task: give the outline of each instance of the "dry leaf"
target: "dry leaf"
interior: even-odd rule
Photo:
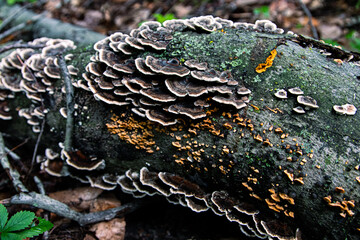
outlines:
[[[89,208],[93,200],[97,198],[103,191],[103,190],[97,188],[87,187],[79,187],[81,188],[77,188],[70,190],[60,191],[52,193],[49,194],[49,197],[53,198],[66,204],[70,207],[76,210],[81,211]]]
[[[115,240],[113,239],[119,240],[123,240],[125,237],[125,228],[126,224],[124,219],[123,219],[116,218],[106,222],[102,222],[95,224],[88,230],[93,231],[94,231],[96,236],[99,240]]]

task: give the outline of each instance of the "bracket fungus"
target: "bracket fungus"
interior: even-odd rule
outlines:
[[[301,95],[297,97],[297,102],[302,105],[308,108],[318,108],[319,106],[317,105],[317,101],[311,97],[307,96],[303,96]]]
[[[298,87],[296,87],[288,89],[289,93],[293,94],[294,95],[301,95],[305,93]]]
[[[298,107],[293,108],[293,111],[299,114],[304,114],[305,112],[305,110],[300,106],[296,106]]]
[[[346,104],[342,105],[335,105],[334,104],[333,109],[337,114],[344,115],[355,115],[355,114],[357,110],[357,108],[353,105],[349,104]]]
[[[7,56],[2,58],[0,64],[0,92],[4,89],[13,92],[24,92],[26,97],[31,100],[37,102],[42,102],[42,94],[45,93],[52,95],[54,92],[54,85],[56,80],[60,78],[60,68],[57,59],[57,55],[69,50],[77,48],[71,40],[57,39],[52,39],[43,37],[28,43],[30,46],[43,45],[44,47],[38,50],[30,48],[19,48],[17,49]],[[39,133],[40,129],[38,125],[48,111],[44,109],[36,108],[27,109],[17,109],[20,117],[24,117],[27,119],[27,123],[32,126],[34,132]],[[3,119],[12,119],[8,114],[10,110],[7,106],[6,102],[0,101],[0,118]],[[11,97],[10,93],[6,98]]]
[[[86,67],[86,73],[82,75],[88,83],[88,87],[93,93],[96,98],[109,104],[120,105],[132,105],[132,111],[151,120],[166,126],[176,124],[178,118],[193,119],[200,119],[206,117],[206,113],[212,102],[240,109],[247,106],[250,89],[238,86],[238,80],[234,79],[229,71],[219,72],[209,67],[207,63],[192,59],[187,59],[184,64],[175,58],[160,58],[156,55],[151,55],[149,47],[157,53],[166,50],[167,46],[173,38],[173,33],[184,30],[212,32],[223,27],[234,27],[231,22],[209,16],[191,18],[187,20],[173,20],[165,21],[162,27],[158,22],[147,22],[138,28],[131,31],[130,35],[115,33],[105,39],[101,40],[94,45],[95,55]],[[202,101],[209,104],[198,105],[194,102]],[[154,102],[153,106],[143,103],[150,101]],[[141,54],[147,52],[146,57]],[[117,81],[123,83],[118,85]],[[142,99],[137,101],[133,99]]]
[[[287,97],[287,91],[283,89],[278,90],[275,94],[275,98],[276,97],[280,99],[286,99]]]

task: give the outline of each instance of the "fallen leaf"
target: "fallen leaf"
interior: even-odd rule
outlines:
[[[115,240],[113,239],[119,240],[123,240],[125,237],[125,228],[126,224],[124,219],[116,218],[106,222],[101,222],[93,225],[89,230],[95,232],[96,237],[100,240]]]
[[[86,187],[79,187],[81,188],[77,188],[70,190],[60,191],[52,193],[49,194],[49,198],[50,197],[66,204],[70,207],[78,211],[89,209],[92,202],[93,201],[104,191],[98,188]]]

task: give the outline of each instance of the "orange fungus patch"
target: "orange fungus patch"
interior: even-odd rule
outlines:
[[[277,54],[277,53],[276,49],[275,49],[271,51],[270,56],[266,59],[265,63],[261,63],[257,66],[255,70],[257,73],[261,73],[266,71],[266,69],[272,66],[273,62],[274,59]]]
[[[113,134],[117,134],[120,138],[120,139],[125,141],[135,146],[136,149],[144,149],[149,153],[153,153],[154,151],[151,147],[155,147],[155,142],[153,139],[154,135],[152,131],[152,125],[149,121],[145,122],[141,122],[137,121],[132,117],[120,117],[114,114],[111,118],[111,122],[106,124],[108,131]]]

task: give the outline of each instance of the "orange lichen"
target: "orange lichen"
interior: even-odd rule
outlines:
[[[120,139],[125,141],[135,146],[136,149],[143,149],[149,153],[153,153],[154,151],[151,147],[155,145],[155,141],[153,139],[154,135],[152,131],[153,123],[149,121],[143,122],[136,121],[133,117],[127,117],[122,115],[121,117],[114,114],[111,118],[111,123],[106,124],[108,131],[112,134],[117,134],[120,138]]]
[[[330,203],[331,203],[331,196],[330,195],[328,196],[323,198],[325,202]]]
[[[250,104],[256,111],[260,110],[260,108],[252,104]]]
[[[273,189],[268,189],[268,191],[272,194],[276,193],[275,192],[275,190]]]
[[[286,216],[294,218],[294,212],[293,212],[286,210],[285,209],[284,213]]]
[[[337,201],[335,202],[331,202],[331,196],[328,196],[323,198],[325,202],[327,202],[328,205],[332,207],[336,207],[340,208],[340,216],[344,217],[344,219],[347,215],[351,217],[355,215],[355,214],[351,209],[350,211],[349,207],[354,208],[355,206],[355,201],[353,200],[344,200],[341,202]]]
[[[260,142],[263,142],[263,138],[258,134],[257,136],[254,136],[254,139]]]
[[[273,61],[277,53],[276,49],[273,49],[270,53],[270,57],[269,55],[265,62],[266,63],[261,63],[256,67],[255,71],[258,73],[260,73],[265,72],[267,68],[271,67],[273,63]]]
[[[287,176],[293,183],[294,180],[294,175],[287,170],[284,170],[284,172]]]
[[[262,198],[258,196],[258,195],[254,193],[251,193],[248,195],[261,201],[262,201]]]
[[[182,147],[180,143],[181,142],[172,142],[172,144],[174,147],[181,148]]]
[[[356,176],[356,180],[360,185],[360,176],[358,176],[357,178]]]
[[[271,198],[276,202],[280,202],[280,198],[278,194],[274,193],[272,195],[271,193]]]
[[[275,131],[275,133],[283,133],[283,130],[281,128],[277,128],[273,131]]]
[[[280,211],[275,204],[273,207],[272,205],[267,206],[272,210],[277,211],[275,212],[280,212]]]
[[[253,190],[246,182],[242,182],[242,185],[250,191],[254,191]]]
[[[337,187],[336,186],[335,191],[341,193],[345,193],[345,189],[341,187]]]
[[[304,184],[303,177],[297,177],[299,178],[295,178],[294,181],[295,182],[297,182],[303,185]]]
[[[289,202],[290,204],[295,205],[295,203],[294,199],[288,196],[287,194],[283,193],[279,193],[280,198]]]
[[[224,123],[223,126],[224,127],[229,130],[233,129],[232,128],[231,124],[227,123]]]

